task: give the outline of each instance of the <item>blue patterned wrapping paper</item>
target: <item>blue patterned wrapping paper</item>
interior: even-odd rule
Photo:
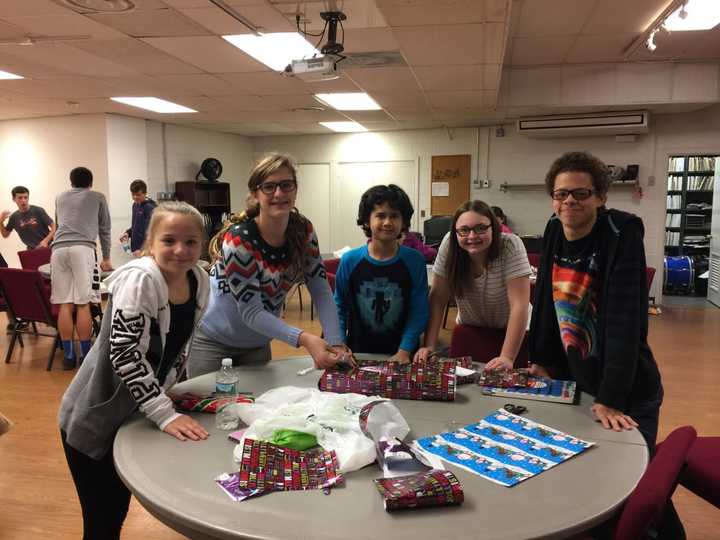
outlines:
[[[520,416],[509,413],[502,409],[498,409],[478,422],[466,426],[455,431],[431,436],[416,440],[414,445],[421,450],[438,456],[442,459],[499,484],[510,487],[566,461],[583,452],[595,444],[575,437]]]

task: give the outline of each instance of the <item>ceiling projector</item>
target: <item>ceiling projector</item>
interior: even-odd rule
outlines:
[[[313,82],[333,80],[339,78],[339,73],[336,65],[337,61],[336,58],[330,55],[294,60],[285,68],[284,74],[288,76],[294,76],[307,82]]]

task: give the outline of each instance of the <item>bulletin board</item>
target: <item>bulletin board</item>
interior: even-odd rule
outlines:
[[[456,209],[470,198],[470,179],[471,155],[448,155],[446,156],[432,156],[431,161],[431,215],[452,215]]]

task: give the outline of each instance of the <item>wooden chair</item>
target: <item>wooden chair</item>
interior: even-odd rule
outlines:
[[[5,268],[0,268],[0,292],[4,296],[11,319],[18,320],[43,323],[55,329],[55,335],[37,333],[43,336],[54,337],[54,343],[48,359],[47,370],[51,370],[54,356],[60,342],[60,337],[57,328],[58,308],[51,303],[42,277],[38,270],[32,270]],[[21,335],[22,330],[16,325],[11,329],[12,335],[4,362],[9,363],[16,343],[22,340]]]

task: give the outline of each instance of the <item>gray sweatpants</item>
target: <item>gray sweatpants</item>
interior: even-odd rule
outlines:
[[[217,371],[221,368],[221,360],[228,357],[233,359],[233,366],[260,366],[268,363],[271,359],[271,350],[269,341],[266,345],[256,348],[239,348],[223,344],[207,336],[198,328],[195,333],[190,349],[187,367],[188,374],[190,378]]]

